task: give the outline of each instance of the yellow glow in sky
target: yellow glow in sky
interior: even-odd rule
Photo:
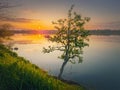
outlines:
[[[39,20],[31,20],[27,22],[12,22],[8,21],[4,21],[0,24],[8,23],[12,25],[14,29],[18,29],[31,30],[53,30],[54,29],[52,24],[51,23],[49,24]]]

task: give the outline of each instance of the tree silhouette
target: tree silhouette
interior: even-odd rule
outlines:
[[[0,0],[0,19],[8,18],[9,17],[8,14],[7,10],[11,8],[12,7],[16,7],[14,6],[9,4],[7,0]]]
[[[79,55],[83,54],[83,50],[82,52],[83,47],[88,46],[87,40],[88,41],[89,39],[87,38],[89,34],[90,33],[86,30],[84,28],[85,23],[89,21],[91,19],[88,17],[81,18],[83,17],[75,12],[73,13],[72,11],[74,6],[73,4],[68,12],[68,18],[66,19],[60,19],[56,22],[53,22],[54,25],[55,23],[55,27],[57,30],[56,34],[54,36],[50,36],[48,39],[53,42],[56,42],[57,44],[57,46],[50,46],[47,48],[43,48],[43,52],[46,53],[53,52],[51,51],[59,50],[63,52],[63,54],[58,58],[64,59],[64,61],[61,67],[60,72],[58,76],[58,77],[60,80],[64,69],[64,68],[68,61],[70,61],[72,63],[76,63],[76,61],[77,59],[79,64],[80,63],[82,62],[82,57]]]
[[[14,35],[13,31],[9,30],[11,29],[11,25],[9,24],[4,24],[0,26],[0,43],[1,43],[5,40],[10,39],[10,36]]]
[[[0,42],[1,44],[4,40],[9,39],[10,39],[10,35],[11,37],[14,33],[9,29],[11,29],[11,25],[9,24],[3,23],[4,24],[0,25]],[[8,16],[8,14],[7,10],[11,8],[11,7],[15,7],[11,5],[10,5],[7,0],[1,0],[0,3],[0,21],[2,22],[2,20],[6,19],[6,20],[11,17]]]
[[[1,0],[0,3],[0,9],[2,9],[11,7],[13,6],[11,6],[6,2],[3,1],[5,0]]]

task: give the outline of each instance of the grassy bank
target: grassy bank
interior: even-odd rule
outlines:
[[[83,87],[75,85],[70,85],[54,78],[48,75],[47,72],[44,71],[39,68],[35,65],[30,63],[30,62],[22,57],[20,57],[15,53],[7,49],[2,45],[0,45],[0,90],[86,90]]]

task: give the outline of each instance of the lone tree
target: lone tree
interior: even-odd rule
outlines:
[[[72,11],[74,6],[73,4],[68,12],[68,18],[66,19],[60,19],[56,22],[53,22],[54,25],[55,23],[55,27],[57,30],[56,34],[53,36],[51,36],[47,39],[53,42],[56,42],[57,44],[57,46],[50,46],[46,49],[47,48],[43,48],[43,52],[45,53],[49,53],[53,51],[58,50],[63,51],[63,54],[58,58],[64,59],[64,61],[61,67],[60,72],[58,76],[58,77],[60,80],[64,69],[64,68],[68,61],[73,62],[71,63],[76,63],[76,61],[77,59],[79,64],[80,63],[82,62],[82,57],[79,55],[83,54],[83,50],[82,52],[83,47],[88,46],[88,43],[86,41],[90,40],[87,38],[89,34],[90,33],[86,30],[84,28],[85,23],[89,21],[90,19],[91,18],[87,17],[82,18],[81,15],[80,15],[75,12],[73,13]]]

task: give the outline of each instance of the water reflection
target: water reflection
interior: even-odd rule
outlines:
[[[13,39],[15,43],[20,44],[39,44],[44,42],[45,39],[46,41],[45,36],[47,35],[34,34],[16,34],[11,38]]]
[[[90,46],[85,48],[84,47],[84,52],[83,57],[84,59],[82,64],[77,64],[74,65],[70,63],[69,62],[66,66],[65,71],[63,75],[64,78],[73,80],[78,82],[89,87],[92,87],[96,89],[97,90],[120,90],[120,69],[119,71],[120,65],[120,36],[90,36],[90,43],[89,41]],[[49,74],[56,75],[58,75],[60,67],[61,67],[63,61],[62,60],[57,58],[62,52],[56,51],[52,53],[48,54],[43,54],[42,52],[42,48],[52,44],[53,43],[48,42],[44,37],[44,35],[21,35],[16,35],[16,36],[12,38],[15,38],[15,43],[14,47],[18,47],[19,49],[20,50],[16,51],[19,55],[24,57],[31,61],[33,63],[37,65],[45,70],[49,72]],[[25,42],[27,43],[22,43]]]

